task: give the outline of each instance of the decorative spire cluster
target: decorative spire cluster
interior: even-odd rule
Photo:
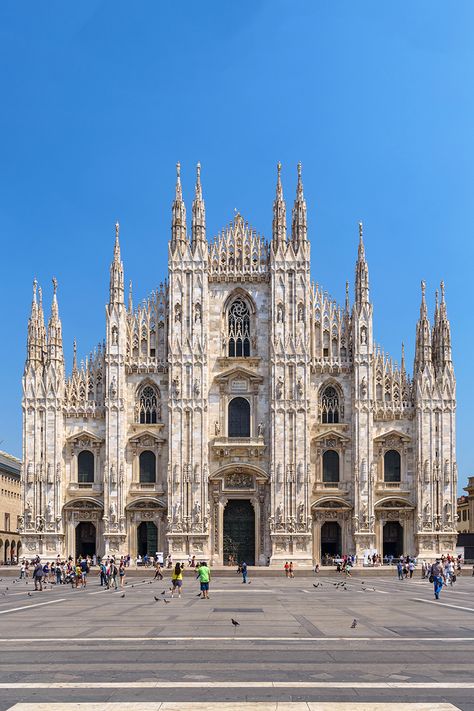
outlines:
[[[362,222],[359,222],[359,235],[358,258],[356,263],[355,286],[355,304],[360,309],[363,304],[367,304],[369,301],[369,276],[368,265],[365,256],[365,251],[363,239],[363,226]]]
[[[57,280],[53,277],[53,296],[50,316],[47,330],[46,330],[41,287],[39,287],[36,278],[33,282],[33,294],[30,318],[28,322],[27,349],[27,356],[25,370],[29,367],[44,367],[54,362],[62,364],[64,362],[63,355],[62,330],[57,299]]]
[[[201,178],[200,180],[201,166],[198,161],[196,168],[196,176],[195,195],[192,206],[192,240],[194,250],[199,243],[204,244],[206,243],[206,229],[205,206],[202,193]]]
[[[64,362],[62,338],[62,329],[61,322],[59,318],[59,312],[57,298],[57,280],[54,276],[52,279],[53,287],[53,295],[50,318],[48,324],[47,349],[47,362],[50,363],[56,362],[61,364]]]
[[[433,364],[437,373],[442,373],[447,365],[451,363],[451,340],[450,325],[447,316],[447,312],[445,298],[445,289],[443,280],[440,285],[441,301],[438,306],[438,294],[436,291],[436,305],[433,332],[432,333],[432,352]]]
[[[432,357],[431,330],[427,312],[426,299],[426,284],[423,279],[421,282],[421,293],[420,316],[417,324],[416,333],[415,360],[415,365],[414,369],[415,373],[424,371],[426,367],[431,365]]]

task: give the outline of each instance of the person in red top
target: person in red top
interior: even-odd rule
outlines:
[[[290,577],[289,576],[289,572],[290,568],[288,561],[286,561],[284,567],[286,578]]]

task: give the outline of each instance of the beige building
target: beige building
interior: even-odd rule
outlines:
[[[66,376],[55,280],[51,315],[46,328],[41,294],[34,285],[23,386],[24,487],[22,537],[26,550],[50,556],[73,553],[124,554],[171,552],[176,559],[192,554],[222,564],[231,554],[250,563],[280,565],[288,558],[303,566],[338,553],[358,553],[374,548],[384,555],[419,554],[426,559],[455,548],[456,533],[455,381],[443,284],[431,325],[423,285],[416,335],[413,377],[407,373],[403,350],[400,366],[375,343],[367,263],[361,224],[353,294],[340,306],[310,276],[311,255],[300,165],[289,230],[279,166],[273,212],[272,240],[266,241],[239,213],[208,243],[199,165],[189,233],[178,168],[168,255],[168,279],[134,308],[131,290],[126,300],[117,223],[104,341],[84,363],[74,358],[71,373]]]
[[[20,460],[0,450],[0,564],[10,564],[17,561],[21,551],[21,546],[19,530],[22,508],[21,498],[20,477],[21,464]]]
[[[460,496],[457,500],[457,529],[459,533],[474,533],[474,477],[469,477],[467,486],[463,488],[468,494]]]

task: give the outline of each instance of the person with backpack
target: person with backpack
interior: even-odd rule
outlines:
[[[172,576],[172,581],[171,598],[173,598],[175,590],[179,591],[178,592],[178,598],[181,599],[181,592],[183,581],[183,572],[184,564],[177,562],[174,569]]]
[[[43,573],[43,566],[38,558],[33,572],[34,586],[34,591],[42,591],[43,589],[42,585]],[[39,584],[39,589],[38,587]]]
[[[247,581],[247,564],[244,560],[241,564],[242,582],[243,583],[245,584]]]
[[[443,568],[441,563],[438,558],[431,568],[430,581],[434,586],[434,595],[436,600],[438,600],[443,586],[444,580]]]

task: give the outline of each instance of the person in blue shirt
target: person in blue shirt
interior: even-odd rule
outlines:
[[[242,582],[242,583],[246,583],[247,581],[247,565],[245,561],[244,560],[241,564]]]

